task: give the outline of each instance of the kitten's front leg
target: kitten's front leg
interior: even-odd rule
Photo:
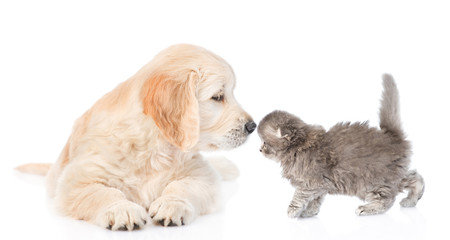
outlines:
[[[301,213],[300,217],[305,218],[314,216],[318,214],[322,203],[325,196],[325,194],[319,196],[318,197],[311,201],[309,203],[305,210]]]
[[[321,199],[325,192],[320,190],[307,189],[299,187],[297,187],[294,194],[293,198],[288,208],[288,216],[291,218],[296,218],[301,216],[304,217],[308,217],[311,215],[307,214],[306,215],[302,214],[305,209],[307,209],[309,204],[317,199]],[[320,205],[320,203],[317,207],[317,209]]]

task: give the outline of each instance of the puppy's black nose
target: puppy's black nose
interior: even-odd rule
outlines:
[[[250,134],[251,133],[255,130],[257,125],[256,124],[254,121],[250,121],[246,123],[245,126],[246,131]]]

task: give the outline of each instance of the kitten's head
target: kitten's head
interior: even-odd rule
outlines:
[[[280,157],[290,149],[294,147],[298,147],[306,141],[308,125],[304,123],[301,119],[287,112],[276,110],[264,117],[260,122],[257,130],[262,142],[260,152],[266,157],[280,162]]]

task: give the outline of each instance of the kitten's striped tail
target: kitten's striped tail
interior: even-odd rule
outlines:
[[[379,109],[380,127],[381,129],[386,131],[401,139],[405,139],[405,135],[402,129],[401,124],[400,116],[399,97],[398,89],[392,76],[388,74],[384,74],[382,78],[383,78],[383,89],[380,111]]]

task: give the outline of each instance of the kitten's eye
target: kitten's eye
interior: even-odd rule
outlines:
[[[210,98],[213,100],[218,102],[222,102],[224,99],[224,95],[223,94],[220,94],[216,95]]]

